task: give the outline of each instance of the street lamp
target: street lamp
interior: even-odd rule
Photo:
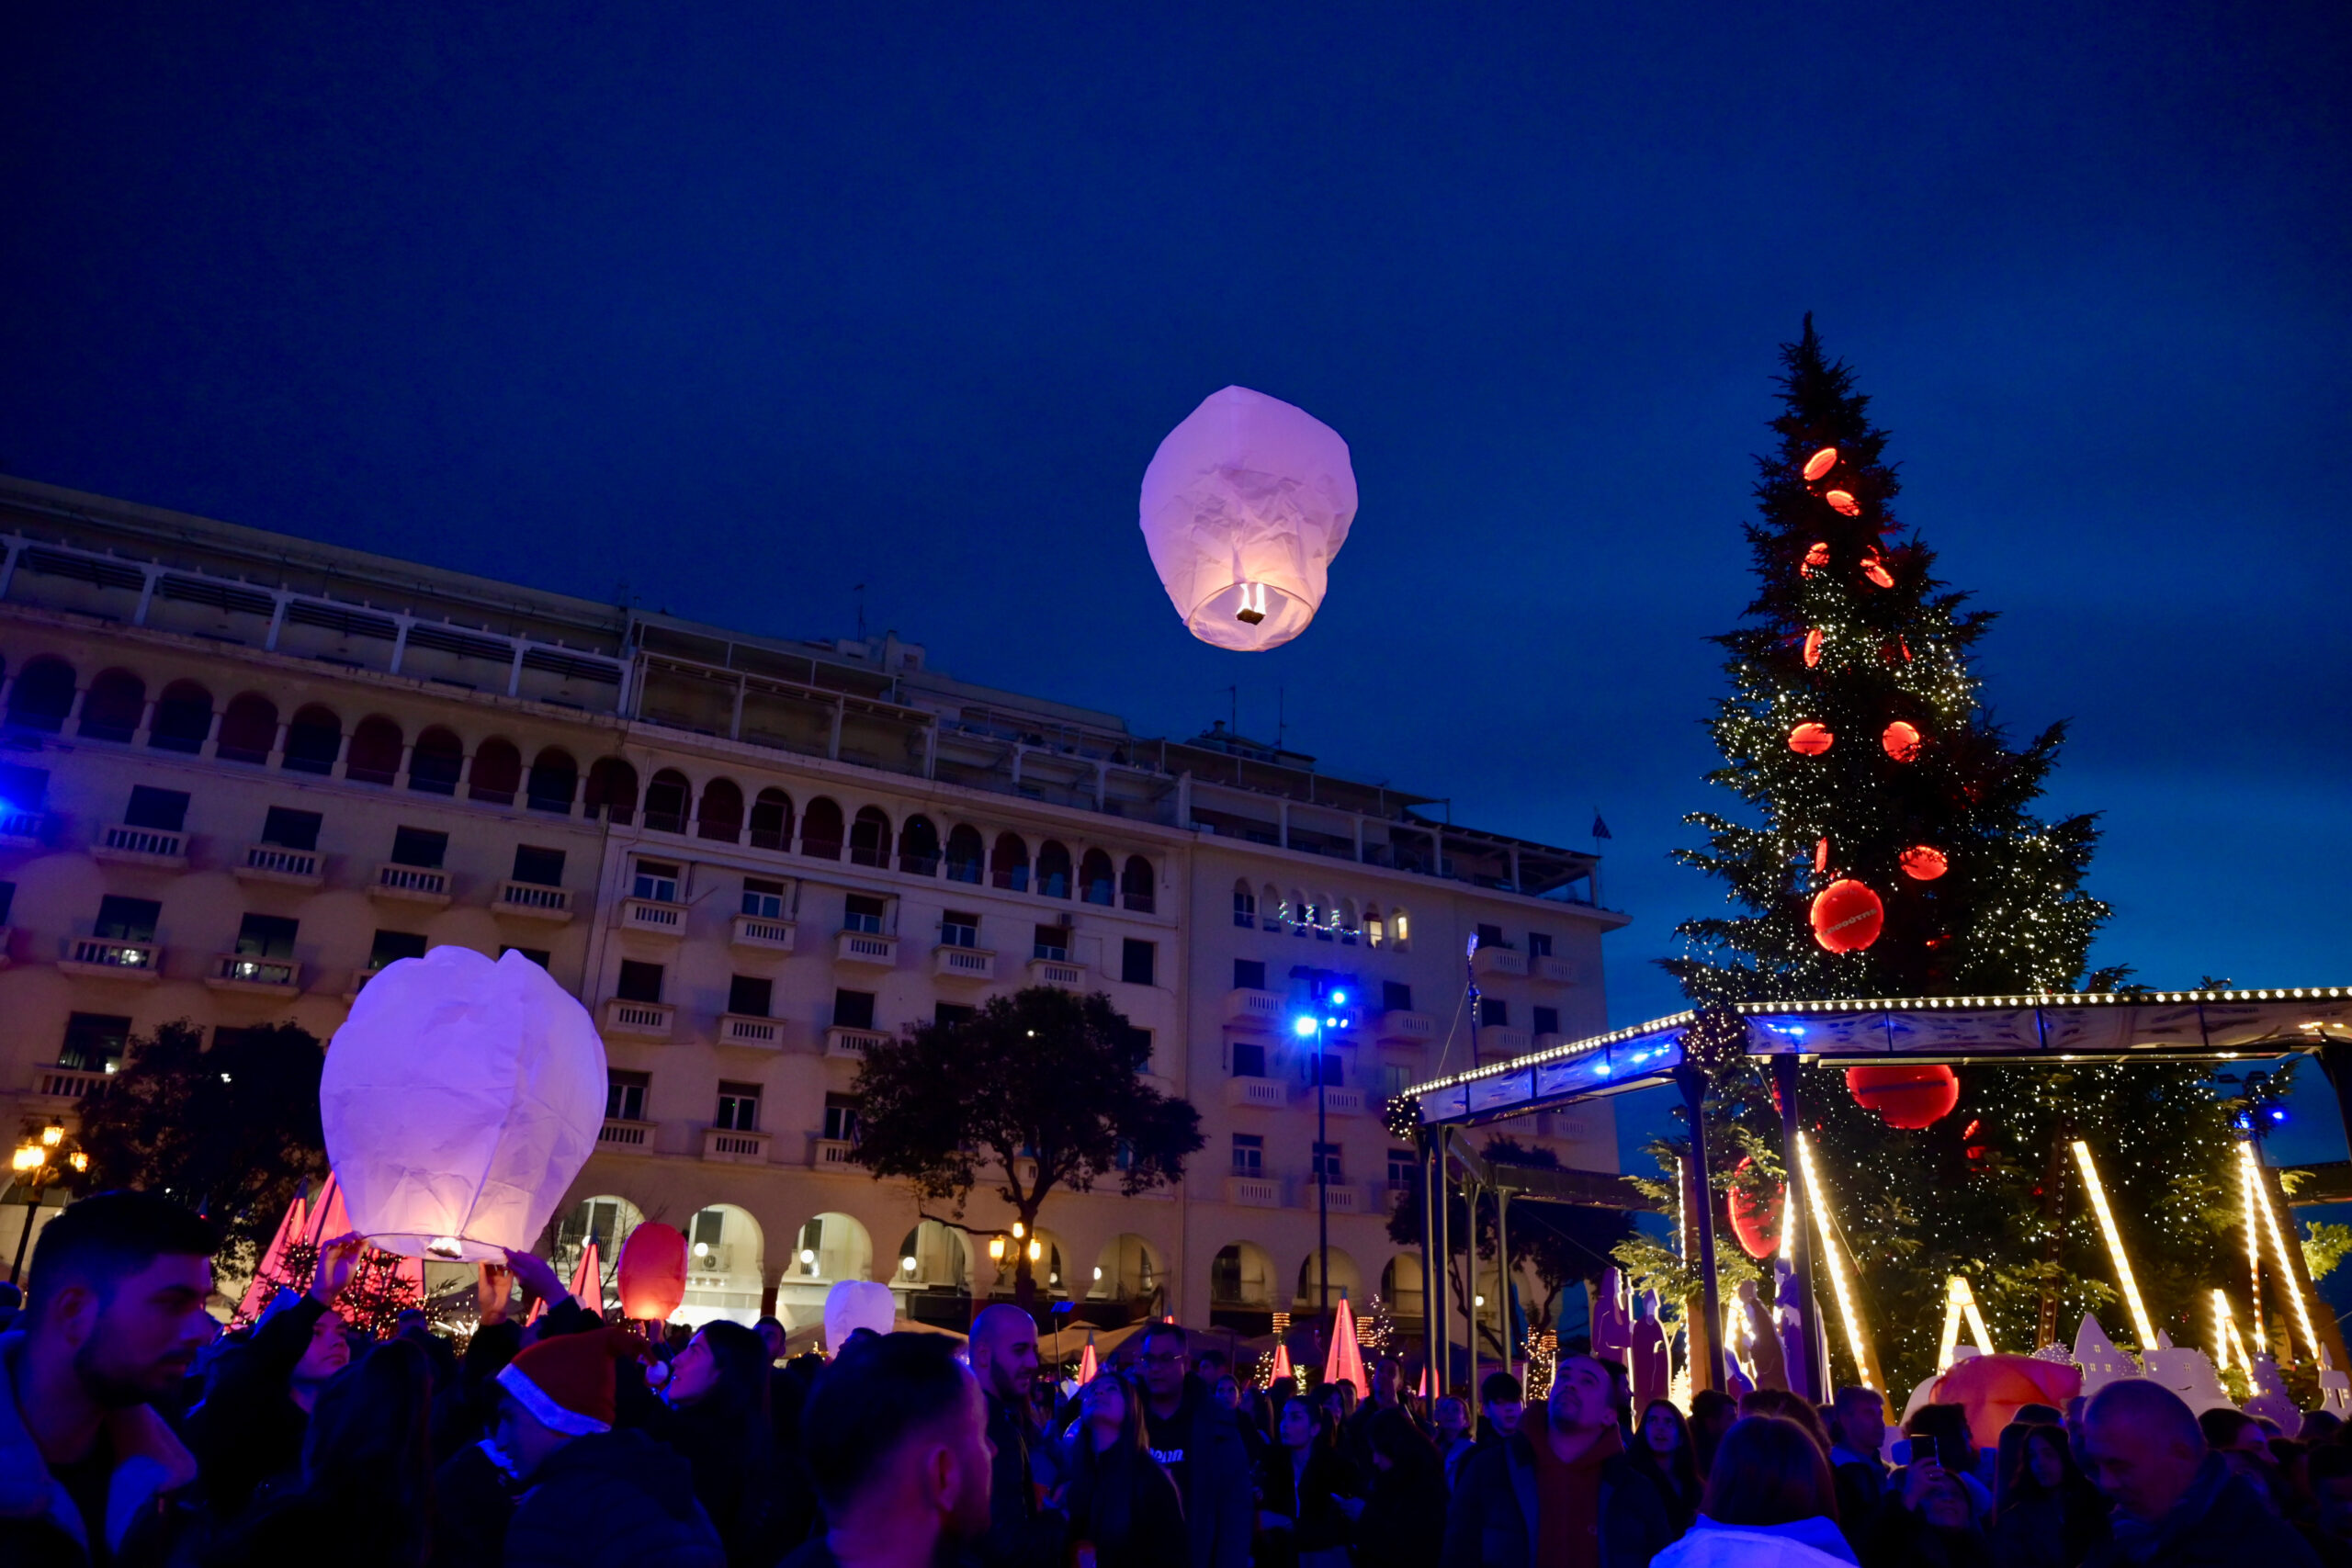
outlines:
[[[87,1172],[89,1156],[76,1144],[69,1144],[62,1122],[54,1117],[36,1132],[28,1127],[23,1142],[12,1152],[11,1166],[17,1184],[28,1190],[29,1196],[18,1243],[9,1274],[10,1282],[21,1285],[25,1258],[44,1189]]]
[[[1344,985],[1332,985],[1325,975],[1311,974],[1310,980],[1310,1010],[1295,1018],[1293,1027],[1295,1037],[1314,1040],[1313,1077],[1316,1091],[1317,1123],[1313,1156],[1317,1201],[1318,1231],[1317,1272],[1319,1314],[1329,1314],[1329,1175],[1326,1166],[1328,1141],[1326,1031],[1346,1031],[1353,1021],[1343,1010],[1350,995]]]

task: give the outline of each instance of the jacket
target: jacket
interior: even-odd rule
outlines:
[[[2209,1453],[2188,1491],[2166,1518],[2148,1526],[2117,1515],[2109,1540],[2085,1560],[2087,1568],[2317,1568],[2317,1558],[2300,1533],[2276,1515],[2247,1480],[2229,1472],[2219,1457]]]
[[[17,1393],[28,1338],[14,1331],[0,1337],[0,1562],[13,1568],[81,1568],[91,1562],[83,1515],[62,1483],[52,1476],[21,1414]],[[116,1562],[125,1568],[160,1562],[168,1555],[183,1515],[171,1507],[171,1493],[196,1481],[198,1462],[152,1408],[140,1404],[115,1411],[106,1418],[103,1439],[115,1456],[106,1507],[106,1536]]]
[[[716,1531],[695,1495],[687,1462],[637,1430],[623,1429],[575,1438],[544,1461],[517,1503],[507,1531],[504,1561],[509,1568],[725,1568],[725,1554]]]
[[[991,1472],[989,1529],[978,1544],[978,1560],[985,1568],[1059,1568],[1064,1535],[1062,1515],[1041,1508],[1031,1460],[1032,1433],[1022,1414],[989,1393],[988,1397],[988,1436],[994,1450]]]
[[[1836,1523],[1822,1516],[1771,1527],[1736,1527],[1721,1525],[1701,1515],[1684,1538],[1657,1556],[1654,1568],[1847,1568],[1855,1559]]]
[[[1188,1541],[1188,1568],[1250,1568],[1255,1517],[1255,1489],[1246,1445],[1234,1415],[1211,1398],[1197,1378],[1188,1376],[1176,1419],[1183,1424],[1186,1438],[1186,1457],[1181,1485]]]
[[[1445,1528],[1442,1568],[1538,1568],[1535,1542],[1539,1509],[1533,1452],[1524,1429],[1503,1441],[1481,1447],[1462,1461]],[[1675,1539],[1668,1505],[1654,1483],[1620,1453],[1602,1462],[1600,1487],[1600,1562],[1604,1568],[1642,1568]]]
[[[192,1416],[192,1433],[216,1524],[232,1525],[265,1483],[299,1471],[309,1416],[290,1395],[291,1377],[310,1345],[315,1327],[328,1308],[306,1294],[291,1305],[266,1316],[245,1344],[225,1352],[215,1367],[205,1399]]]

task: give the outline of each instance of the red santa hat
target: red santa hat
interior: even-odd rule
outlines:
[[[519,1352],[497,1376],[497,1383],[545,1427],[571,1437],[610,1431],[615,1420],[616,1360],[635,1358],[643,1347],[626,1328],[613,1326],[591,1333],[561,1335],[543,1339]]]

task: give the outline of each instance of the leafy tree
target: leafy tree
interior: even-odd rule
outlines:
[[[1102,993],[1082,997],[1048,986],[991,998],[972,1016],[919,1026],[910,1037],[870,1045],[856,1082],[861,1131],[857,1157],[876,1176],[908,1179],[922,1198],[952,1201],[952,1224],[970,1232],[961,1218],[973,1189],[987,1180],[1033,1235],[1045,1199],[1057,1190],[1084,1192],[1107,1180],[1129,1195],[1181,1180],[1184,1159],[1203,1147],[1198,1113],[1188,1101],[1160,1093],[1143,1079],[1150,1065],[1149,1036],[1132,1027]],[[1015,1299],[1025,1310],[1035,1303],[1035,1283],[1025,1247],[1015,1252]]]
[[[217,1032],[216,1044],[206,1050],[200,1028],[183,1018],[130,1041],[122,1070],[80,1103],[81,1140],[91,1159],[89,1185],[98,1188],[129,1187],[161,1192],[209,1213],[223,1227],[223,1268],[249,1269],[303,1181],[322,1177],[328,1170],[318,1101],[323,1053],[317,1038],[292,1022]]]

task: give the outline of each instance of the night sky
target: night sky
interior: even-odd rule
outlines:
[[[1719,893],[1668,862],[1712,756],[1699,722],[1724,682],[1710,644],[1749,598],[1740,533],[1777,356],[1808,309],[1871,393],[1906,479],[1897,511],[2002,620],[1983,647],[1988,699],[2018,733],[2075,721],[2049,807],[2108,814],[2090,886],[2118,910],[2095,955],[2161,986],[2352,981],[2347,745],[2352,201],[2352,14],[2340,5],[2179,6],[1838,6],[963,7],[770,6],[41,7],[0,52],[0,468],[35,479],[785,637],[849,636],[862,581],[869,626],[923,642],[945,672],[1121,712],[1143,733],[1191,734],[1229,712],[1341,772],[1451,799],[1456,820],[1583,848],[1596,807],[1612,828],[1602,895],[1636,921],[1610,942],[1611,1016],[1630,1021],[1679,1005],[1653,960]],[[1351,443],[1363,503],[1316,626],[1273,655],[1224,655],[1183,634],[1136,532],[1136,485],[1159,437],[1209,392],[1235,381],[1305,406]]]

